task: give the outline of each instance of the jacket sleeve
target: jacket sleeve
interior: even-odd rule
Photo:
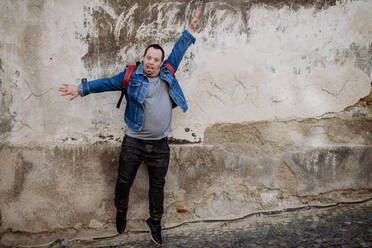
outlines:
[[[91,81],[87,81],[86,77],[82,79],[80,84],[78,86],[78,90],[81,97],[85,96],[91,93],[97,93],[109,91],[118,91],[122,89],[122,82],[126,69],[124,71],[110,78],[104,78]]]
[[[174,46],[171,53],[167,59],[164,62],[169,64],[173,67],[176,72],[183,57],[189,46],[190,46],[195,43],[196,38],[192,35],[186,30],[184,31],[183,31],[182,35],[178,40]]]

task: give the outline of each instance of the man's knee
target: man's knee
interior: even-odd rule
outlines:
[[[130,176],[131,175],[121,174],[122,175],[119,174],[117,178],[117,183],[120,184],[132,184],[134,180],[134,177]]]
[[[165,184],[165,179],[163,178],[159,178],[155,179],[150,179],[150,185],[151,189],[158,190],[162,190],[164,188]]]

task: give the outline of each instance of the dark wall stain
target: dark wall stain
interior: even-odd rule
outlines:
[[[360,69],[368,75],[370,75],[370,74],[372,70],[372,41],[367,48],[366,46],[361,47],[357,45],[353,42],[350,47],[350,51],[355,60],[354,64]]]
[[[178,139],[171,137],[168,140],[170,145],[171,144],[192,144],[201,143],[201,140],[195,141],[191,141],[184,139]]]
[[[120,151],[120,147],[114,147],[116,148],[102,150],[99,154],[100,164],[102,168],[102,172],[104,176],[104,179],[107,185],[111,185],[114,189],[115,185],[116,179],[117,174],[118,162]]]
[[[363,179],[368,181],[366,183],[372,187],[372,171],[371,167],[372,163],[372,153],[370,150],[366,149],[365,149],[361,155],[359,160],[360,168],[358,177]]]
[[[337,0],[251,0],[253,1],[249,1],[251,5],[264,5],[275,8],[281,8],[284,6],[286,6],[296,11],[302,7],[307,8],[311,8],[313,7],[319,10],[326,9],[331,6],[333,6],[337,4]]]
[[[0,135],[7,133],[11,131],[13,127],[16,115],[15,113],[11,113],[10,108],[10,106],[13,100],[13,97],[4,89],[3,88],[3,80],[4,73],[1,73],[0,76]],[[4,72],[3,66],[3,62],[0,57],[0,72]]]
[[[372,175],[371,165],[370,167],[371,159],[371,151],[370,147],[360,146],[361,147],[340,146],[325,149],[319,148],[302,152],[293,153],[291,159],[293,165],[298,170],[296,174],[302,178],[311,181],[316,181],[316,184],[310,183],[306,186],[307,190],[314,190],[317,186],[324,187],[342,181],[348,182],[348,180],[365,185],[370,185],[371,181],[369,176]],[[358,170],[354,169],[357,165]]]
[[[366,46],[360,46],[354,43],[352,43],[349,48],[341,51],[336,51],[337,59],[335,59],[335,63],[339,65],[343,65],[346,61],[347,59],[352,58],[354,59],[354,65],[364,72],[369,76],[372,70],[372,43],[370,43],[368,47]]]
[[[20,162],[16,165],[14,177],[14,184],[13,193],[15,198],[18,198],[21,192],[23,191],[25,182],[28,174],[31,170],[33,166],[31,162],[27,161],[26,162],[21,154],[19,154],[19,160]]]
[[[12,101],[12,96],[7,95],[6,93],[1,91],[1,88],[0,90],[0,103],[1,101],[0,110],[0,135],[7,133],[11,131],[14,125],[15,117],[15,113],[11,113],[9,107]]]
[[[152,1],[118,0],[101,0],[102,3],[112,8],[117,16],[121,14],[137,4],[138,6],[131,17],[134,22],[125,22],[121,28],[119,38],[115,39],[114,29],[118,20],[111,17],[102,7],[90,6],[85,6],[84,11],[85,19],[83,25],[89,28],[90,32],[84,37],[79,38],[88,44],[88,51],[82,58],[85,66],[90,72],[93,68],[98,67],[104,71],[105,76],[110,76],[113,72],[105,71],[111,65],[122,65],[134,63],[141,59],[144,50],[146,46],[152,43],[164,44],[170,42],[175,42],[180,34],[166,26],[170,20],[163,20],[157,21],[159,15],[163,14],[172,9],[172,11],[177,10],[173,17],[170,18],[172,26],[181,25],[187,26],[187,22],[191,20],[195,10],[198,8],[202,11],[198,27],[199,31],[208,26],[217,27],[220,22],[224,20],[224,16],[218,18],[215,14],[217,10],[224,10],[226,15],[233,15],[241,16],[242,22],[231,23],[230,27],[237,27],[238,32],[250,35],[250,30],[248,26],[249,14],[250,9],[255,6],[263,6],[269,8],[281,8],[286,6],[295,11],[302,7],[307,8],[313,7],[319,10],[325,9],[336,4],[337,0],[247,0],[243,1],[233,0],[227,1],[217,0],[197,0],[193,1],[181,0],[168,0],[164,1],[156,0]],[[149,31],[149,34],[142,38],[138,38],[137,33],[142,31],[138,29],[141,25],[145,26],[153,25],[153,30]],[[137,57],[131,57],[123,56],[129,49],[133,49],[137,52]],[[212,28],[207,35],[211,38],[216,38],[217,31]],[[167,7],[158,8],[158,4],[162,4]],[[92,23],[88,20],[93,17]]]

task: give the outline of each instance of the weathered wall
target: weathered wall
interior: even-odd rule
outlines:
[[[42,244],[58,239],[82,238],[115,233],[113,195],[119,148],[123,133],[123,107],[119,110],[114,107],[120,93],[113,92],[79,98],[71,102],[59,96],[57,89],[63,83],[77,83],[83,76],[92,79],[114,75],[122,70],[124,66],[140,59],[147,44],[156,42],[162,44],[168,54],[197,7],[203,11],[196,34],[197,42],[188,51],[177,74],[189,104],[189,112],[174,111],[172,141],[179,145],[173,145],[170,169],[167,176],[165,226],[171,226],[196,219],[226,219],[239,217],[255,211],[279,209],[310,204],[324,204],[365,199],[372,196],[372,92],[372,2],[367,0],[353,1],[250,0],[232,1],[106,1],[76,0],[54,1],[33,0],[23,1],[6,0],[0,2],[0,138],[0,225],[1,245]],[[147,182],[145,170],[141,168],[131,194],[128,230],[142,229],[141,221],[147,217]]]

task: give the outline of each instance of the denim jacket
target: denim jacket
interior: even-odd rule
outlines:
[[[125,91],[126,103],[124,118],[125,123],[135,131],[141,131],[144,119],[144,101],[149,82],[143,70],[143,66],[142,62],[132,74],[129,82]],[[88,82],[84,77],[78,87],[80,96],[84,96],[93,93],[98,93],[108,91],[122,91],[122,81],[127,69],[126,67],[124,71],[110,78],[104,78],[91,81]],[[164,64],[160,70],[160,78],[169,84],[169,94],[173,103],[173,107],[179,106],[183,112],[186,112],[188,108],[185,97],[179,84],[173,73],[168,70]],[[170,64],[176,72],[181,61],[186,51],[190,45],[195,43],[195,39],[186,29],[174,46],[170,55],[164,62]]]

